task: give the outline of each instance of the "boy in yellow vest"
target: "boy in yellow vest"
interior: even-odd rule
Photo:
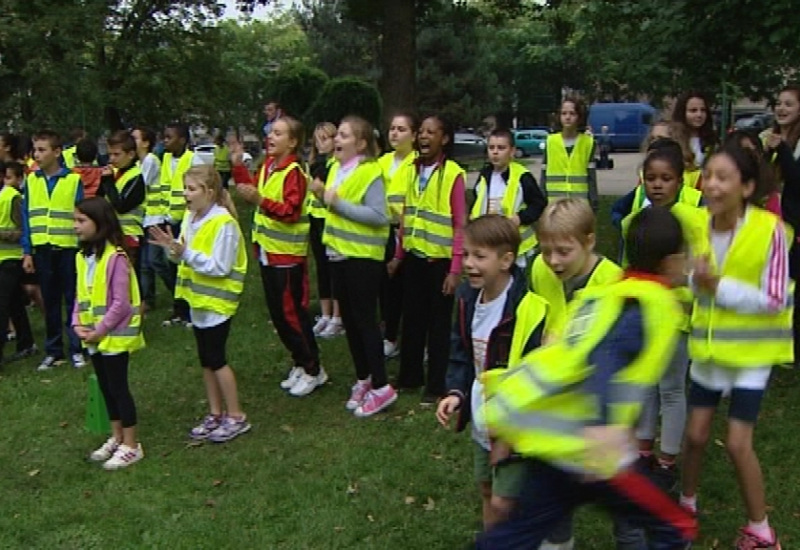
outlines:
[[[46,337],[45,351],[46,356],[36,370],[48,371],[62,361],[64,354],[62,337],[65,326],[69,342],[69,350],[73,366],[78,369],[86,365],[80,341],[69,325],[64,323],[63,309],[71,313],[74,304],[76,283],[75,255],[78,247],[78,240],[73,228],[73,215],[75,206],[83,200],[83,185],[79,175],[73,173],[61,165],[61,137],[54,132],[45,129],[34,136],[34,157],[39,168],[28,175],[23,198],[23,269],[30,274],[35,271],[38,275],[45,307]]]
[[[0,188],[0,332],[4,332],[10,318],[16,333],[17,351],[9,360],[15,360],[35,353],[36,349],[25,306],[25,295],[22,288],[22,263],[23,251],[20,239],[22,235],[22,196],[18,190],[24,178],[25,166],[16,162],[6,164],[0,163],[2,167],[3,184]],[[0,340],[0,365],[3,365],[3,348],[7,340],[3,336]]]
[[[533,225],[538,220],[547,204],[546,200],[533,175],[521,164],[513,161],[516,151],[514,138],[511,132],[505,129],[496,129],[491,132],[488,142],[488,163],[481,171],[475,187],[475,200],[470,212],[470,220],[486,214],[500,214],[512,220],[519,229],[522,240],[517,257],[517,264],[524,269],[537,243]]]
[[[686,549],[697,533],[697,521],[651,481],[633,469],[637,456],[633,435],[645,391],[661,378],[674,351],[682,311],[670,288],[684,278],[685,259],[683,233],[679,222],[668,210],[656,207],[641,211],[632,222],[626,243],[631,267],[620,282],[587,290],[570,309],[562,341],[527,354],[518,368],[488,371],[482,376],[488,400],[483,411],[491,434],[529,460],[522,492],[511,518],[478,537],[477,549],[536,549],[562,518],[584,503],[599,502],[615,515],[648,532],[650,549]]]

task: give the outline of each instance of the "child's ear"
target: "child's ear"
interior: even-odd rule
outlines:
[[[514,263],[516,259],[515,254],[510,251],[506,251],[500,258],[503,271],[509,271]]]
[[[751,198],[754,194],[756,189],[756,183],[753,179],[743,183],[743,197],[747,200]]]
[[[586,237],[586,241],[585,245],[588,249],[592,251],[595,249],[596,245],[596,237],[595,233],[591,233]]]

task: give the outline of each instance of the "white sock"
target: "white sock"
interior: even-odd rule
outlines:
[[[769,525],[768,518],[766,517],[760,522],[748,521],[748,531],[749,531],[765,541],[770,542],[770,543],[774,542],[774,534]]]
[[[322,314],[321,319],[325,321],[329,321],[331,320],[331,316],[327,315],[323,315]]]
[[[697,511],[697,495],[689,497],[686,496],[681,493],[679,499],[680,505],[696,513]]]

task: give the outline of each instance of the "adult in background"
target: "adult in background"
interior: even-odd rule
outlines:
[[[278,101],[273,99],[270,99],[265,103],[263,112],[265,116],[266,120],[262,128],[262,136],[265,140],[269,134],[275,121],[279,119],[283,114]]]

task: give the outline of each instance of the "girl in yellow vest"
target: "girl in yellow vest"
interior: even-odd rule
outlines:
[[[338,300],[334,298],[328,259],[322,239],[325,225],[326,208],[314,194],[308,193],[308,211],[310,226],[309,238],[316,268],[317,293],[321,312],[313,327],[313,334],[322,338],[332,338],[342,334],[342,322]],[[317,186],[324,186],[330,169],[336,160],[333,156],[334,140],[337,130],[336,126],[329,122],[317,124],[314,133],[314,142],[309,160],[311,180],[317,182]]]
[[[704,94],[698,91],[689,91],[679,96],[675,103],[672,116],[673,128],[673,138],[681,143],[686,155],[685,159],[684,184],[701,190],[702,186],[702,168],[706,159],[710,156],[718,144],[718,140],[711,115],[709,102]]]
[[[414,178],[407,190],[399,244],[394,259],[387,265],[391,276],[403,261],[404,276],[404,293],[402,328],[403,342],[398,383],[402,388],[417,388],[425,384],[422,405],[431,406],[445,393],[445,378],[449,355],[449,335],[455,291],[461,277],[463,250],[463,228],[466,220],[465,175],[461,167],[451,159],[454,136],[453,127],[440,116],[430,116],[423,121],[418,134],[417,145],[419,157],[414,167]],[[423,359],[426,344],[428,351],[428,375],[426,380]]]
[[[391,221],[389,238],[387,242],[385,259],[388,264],[394,258],[397,245],[397,235],[400,225],[407,188],[412,178],[415,158],[414,143],[417,133],[417,122],[413,116],[408,114],[400,114],[393,117],[388,134],[388,140],[393,150],[380,157],[378,161],[381,167],[385,184]],[[392,276],[388,276],[388,269],[384,273],[380,301],[380,305],[384,330],[383,348],[386,358],[396,357],[399,353],[398,337],[402,312],[403,294],[402,269],[396,269]]]
[[[546,197],[550,200],[561,197],[574,197],[587,199],[596,213],[598,206],[598,198],[595,159],[595,142],[591,135],[586,133],[587,111],[583,101],[574,97],[567,97],[562,103],[559,115],[559,132],[548,136],[542,162],[540,182]]]
[[[354,363],[357,378],[345,407],[359,417],[369,417],[385,409],[397,399],[397,394],[388,381],[382,347],[382,340],[377,315],[378,300],[386,240],[389,232],[389,222],[385,188],[380,167],[374,158],[378,152],[372,127],[367,121],[355,116],[348,116],[340,123],[335,140],[335,156],[338,162],[331,168],[324,188],[316,182],[312,182],[312,190],[328,209],[323,239],[331,267],[336,296],[339,301],[349,349]]]
[[[760,166],[752,152],[734,145],[728,145],[706,163],[703,191],[710,217],[705,236],[710,253],[696,260],[689,281],[696,297],[692,317],[689,344],[691,388],[689,394],[689,418],[685,437],[681,502],[684,507],[696,511],[701,462],[710,436],[715,411],[723,394],[730,396],[725,447],[736,471],[749,522],[741,531],[736,545],[738,549],[777,549],[781,546],[767,520],[764,485],[759,462],[753,448],[753,432],[772,366],[793,361],[793,349],[789,301],[788,256],[785,228],[778,217],[756,206],[761,196]]]
[[[192,429],[189,434],[192,439],[226,442],[252,429],[240,407],[235,375],[227,360],[226,345],[233,316],[237,311],[247,269],[247,257],[246,246],[235,216],[235,209],[212,164],[189,168],[184,177],[187,214],[184,218],[179,241],[156,225],[149,229],[151,243],[163,247],[172,262],[180,262],[176,287],[176,297],[187,301],[190,308],[190,317],[196,341],[210,411],[201,423]]]
[[[246,201],[255,206],[252,230],[252,237],[260,267],[264,294],[273,324],[281,341],[291,354],[293,365],[281,387],[296,397],[307,395],[327,381],[328,376],[320,366],[319,354],[308,309],[308,278],[307,263],[309,224],[307,216],[307,177],[298,164],[304,143],[302,123],[291,117],[284,116],[272,123],[267,140],[267,158],[254,183],[247,169],[241,164],[242,146],[238,143],[233,145],[234,178],[237,184],[237,193]]]
[[[80,251],[76,257],[77,284],[75,305],[71,325],[90,355],[112,427],[112,436],[90,455],[91,460],[101,462],[106,470],[116,470],[132,465],[145,457],[137,436],[137,410],[128,384],[128,370],[130,354],[144,347],[141,322],[141,303],[135,271],[125,251],[124,235],[119,221],[111,204],[103,198],[95,197],[83,201],[75,207],[74,228],[80,242]]]
[[[231,152],[226,141],[226,138],[223,132],[219,132],[215,139],[214,148],[214,166],[218,173],[222,182],[223,187],[227,189],[228,187],[231,176]]]

